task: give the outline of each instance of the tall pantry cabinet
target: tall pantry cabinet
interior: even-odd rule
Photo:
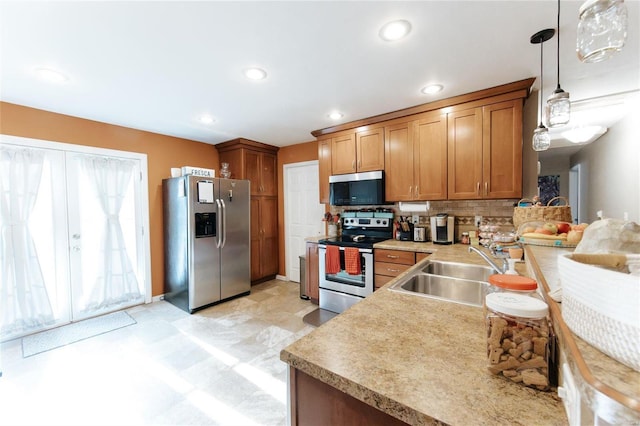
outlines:
[[[259,282],[275,278],[278,271],[278,232],[277,165],[277,147],[245,139],[240,138],[216,145],[219,155],[220,163],[229,163],[229,168],[232,174],[230,178],[241,179],[248,179],[251,183],[251,210],[250,214],[251,226],[251,282]]]

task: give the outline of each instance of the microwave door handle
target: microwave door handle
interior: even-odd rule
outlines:
[[[223,199],[220,200],[222,207],[222,240],[221,247],[224,247],[226,243],[226,236],[227,238],[226,231],[226,207],[225,203]]]
[[[222,208],[220,203],[220,199],[216,199],[217,209],[217,229],[218,227],[216,234],[216,247],[219,248],[221,247],[222,237],[221,233],[222,229],[222,217],[221,217],[223,213]]]

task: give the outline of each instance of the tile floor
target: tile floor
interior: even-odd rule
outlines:
[[[313,330],[301,318],[318,307],[299,298],[298,283],[274,280],[254,286],[250,295],[203,310],[191,315],[164,301],[127,309],[137,324],[23,359],[20,339],[1,344],[3,375],[0,379],[0,425],[286,425],[286,364],[279,360],[279,353],[282,348]]]

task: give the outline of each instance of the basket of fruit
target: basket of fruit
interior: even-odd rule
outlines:
[[[557,197],[550,199],[546,206],[540,204],[539,197],[535,196],[532,200],[526,199],[520,200],[514,209],[513,220],[514,226],[518,227],[526,222],[537,221],[554,221],[571,222],[572,218],[571,209],[567,199],[564,197]],[[565,203],[563,205],[555,205],[559,202]]]
[[[517,233],[519,242],[526,244],[555,247],[575,247],[581,241],[584,229],[589,225],[585,223],[581,224],[572,224],[568,222],[560,221],[531,221],[520,225]]]

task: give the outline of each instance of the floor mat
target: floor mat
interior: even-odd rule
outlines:
[[[28,336],[22,338],[22,349],[24,358],[60,347],[137,323],[127,312],[119,311],[113,313],[85,320]]]
[[[303,322],[313,326],[318,327],[333,318],[339,314],[330,311],[319,308],[307,314],[303,318]]]

